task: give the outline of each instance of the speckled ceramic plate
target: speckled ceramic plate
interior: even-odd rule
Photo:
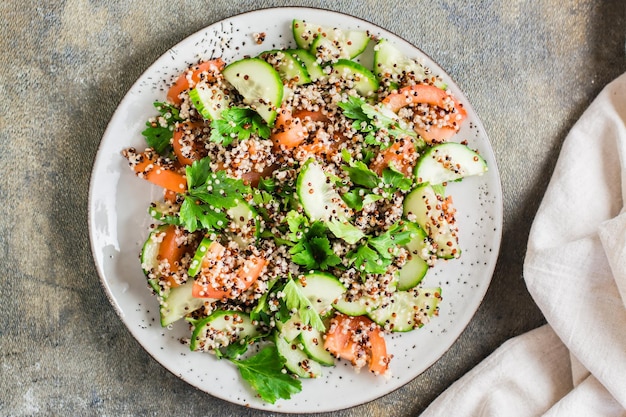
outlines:
[[[246,13],[214,24],[192,35],[166,52],[136,82],[119,105],[104,135],[94,165],[90,188],[89,223],[93,254],[105,289],[114,307],[133,335],[152,356],[171,372],[207,393],[231,402],[264,410],[299,413],[331,411],[358,405],[385,395],[412,380],[442,356],[456,340],[473,316],[489,285],[500,245],[502,217],[501,188],[492,149],[479,119],[463,94],[446,73],[425,54],[399,37],[365,21],[335,12],[305,8],[277,8]],[[289,25],[294,17],[343,28],[365,30],[391,41],[407,54],[419,59],[447,82],[452,91],[466,107],[469,117],[455,140],[466,140],[484,156],[490,168],[487,174],[449,185],[448,192],[453,196],[457,209],[463,254],[460,260],[442,262],[426,276],[425,286],[442,286],[443,297],[439,316],[421,329],[408,333],[387,336],[388,349],[394,356],[390,367],[392,375],[388,380],[365,372],[357,373],[342,360],[334,367],[324,368],[324,375],[316,380],[303,380],[303,391],[289,400],[280,400],[274,405],[263,403],[240,377],[237,370],[227,361],[217,361],[213,355],[191,352],[178,340],[189,335],[188,326],[182,321],[167,329],[159,327],[157,302],[148,289],[137,257],[147,234],[147,227],[151,221],[146,210],[149,203],[162,197],[162,190],[133,176],[120,152],[131,145],[140,148],[145,145],[141,134],[146,120],[155,114],[152,102],[165,99],[165,90],[172,78],[197,60],[222,56],[227,62],[270,49],[295,46]],[[266,39],[261,45],[255,43],[255,33],[266,33]],[[361,58],[363,62],[371,61],[372,51],[368,49]]]

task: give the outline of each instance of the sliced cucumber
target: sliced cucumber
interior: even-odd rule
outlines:
[[[329,27],[319,25],[302,20],[294,19],[292,22],[292,30],[295,41],[299,48],[304,49],[308,49],[312,54],[326,62],[340,58],[346,58],[350,59],[355,57],[365,50],[370,39],[369,34],[363,31],[343,31]],[[318,50],[320,50],[320,55],[317,54]]]
[[[149,215],[153,218],[158,221],[165,221],[169,217],[175,216],[179,210],[179,205],[170,203],[169,202],[155,201],[149,206],[148,211]]]
[[[431,185],[435,185],[458,180],[469,176],[480,175],[487,172],[488,168],[486,162],[476,151],[472,150],[467,146],[459,143],[449,142],[441,144],[428,148],[418,161],[415,170],[416,182],[421,183],[429,182]]]
[[[428,184],[422,184],[409,193],[405,198],[404,203],[404,214],[409,220],[413,220],[419,224],[424,230],[432,241],[437,257],[449,259],[460,257],[460,249],[458,239],[458,231],[451,207],[445,208],[444,199],[440,193],[435,192],[434,188]]]
[[[292,22],[292,30],[293,36],[298,48],[308,50],[320,31],[323,30],[321,26],[307,22],[303,20],[294,19]]]
[[[327,221],[335,219],[344,220],[349,217],[349,209],[335,188],[333,184],[327,177],[320,164],[311,157],[302,167],[297,179],[296,187],[296,191],[303,208],[305,212],[311,220],[318,220]]]
[[[283,97],[283,84],[279,74],[272,66],[263,60],[258,58],[245,58],[234,62],[225,67],[222,72],[225,78],[243,97],[245,103],[249,105],[265,120],[268,125],[272,126],[275,120],[277,114],[277,110],[281,105]]]
[[[358,316],[365,315],[378,308],[380,301],[379,299],[366,295],[362,295],[350,300],[345,295],[332,304],[335,309],[344,314],[351,316]]]
[[[308,50],[299,48],[297,49],[291,49],[284,51],[297,58],[304,64],[311,79],[311,81],[316,81],[326,76],[321,66],[317,61],[314,55],[312,55]]]
[[[299,59],[288,51],[286,50],[271,50],[260,53],[259,57],[270,64],[277,70],[281,77],[281,79],[289,84],[300,85],[306,84],[311,82],[311,78],[305,64]]]
[[[310,300],[316,312],[322,316],[331,311],[333,303],[340,298],[346,289],[339,279],[329,273],[316,272],[305,275],[303,281],[296,281],[301,288],[301,292]]]
[[[294,313],[286,322],[276,321],[276,326],[279,331],[281,335],[286,341],[291,342],[295,340],[299,336],[302,331],[304,327],[301,318],[298,313]]]
[[[369,314],[370,318],[382,327],[390,331],[397,332],[406,332],[421,327],[428,322],[433,315],[438,311],[438,305],[441,299],[441,288],[417,288],[410,291],[398,291],[392,295],[390,300]]]
[[[212,84],[210,85],[205,82],[200,82],[189,92],[189,96],[194,107],[203,118],[207,120],[215,120],[220,118],[223,111],[231,106],[232,101],[230,95],[226,93],[223,89],[216,84]]]
[[[299,336],[299,339],[302,344],[304,352],[311,358],[322,365],[329,366],[333,366],[335,362],[335,358],[324,348],[324,341],[322,333],[318,330],[314,328],[307,328],[302,331]]]
[[[420,227],[411,222],[411,231],[415,233],[415,237],[405,246],[409,253],[408,261],[402,266],[398,272],[398,276],[397,289],[402,291],[410,289],[414,287],[420,283],[429,269],[429,265],[425,258],[430,257],[430,249],[432,246],[429,241],[426,232]]]
[[[394,45],[386,39],[380,39],[374,48],[374,73],[379,80],[383,82],[389,81],[397,84],[406,73],[412,73],[416,81],[423,81],[428,77],[426,73],[426,68],[416,61],[406,56]]]
[[[142,269],[147,279],[149,285],[158,296],[162,295],[162,290],[159,284],[158,263],[157,254],[158,256],[160,242],[157,241],[159,233],[162,233],[167,227],[167,225],[161,225],[151,232],[142,247],[140,258]]]
[[[259,218],[257,213],[251,205],[244,201],[239,201],[237,205],[227,210],[227,214],[231,221],[229,227],[229,231],[232,239],[243,249],[254,243],[260,235],[261,229]]]
[[[220,310],[213,313],[209,316],[195,323],[189,348],[193,351],[199,350],[204,351],[213,351],[236,342],[245,342],[246,338],[257,337],[260,333],[258,326],[253,323],[248,314],[238,311]]]
[[[277,332],[274,339],[278,352],[285,360],[285,365],[287,369],[296,375],[302,378],[316,378],[320,376],[322,372],[321,365],[316,361],[312,359],[306,354],[297,341],[292,342],[288,342]]]
[[[322,62],[335,62],[339,59],[353,59],[365,50],[369,42],[370,38],[368,32],[358,31],[343,31],[339,29],[327,29],[318,34],[318,35],[312,43],[309,50],[313,54]]]
[[[202,264],[205,256],[209,251],[209,249],[213,242],[213,240],[208,237],[203,237],[202,241],[200,242],[188,269],[188,275],[191,277],[195,277],[199,273],[202,268]]]
[[[379,83],[373,73],[359,63],[346,59],[339,59],[336,63],[332,65],[332,69],[331,76],[335,76],[346,82],[349,87],[354,89],[358,94],[364,97],[369,97],[375,95],[379,87]]]
[[[394,45],[386,39],[380,39],[374,48],[374,73],[381,83],[389,84],[393,88],[398,88],[400,83],[407,79],[411,79],[417,82],[422,82],[433,79],[433,74],[425,67],[420,63],[404,54]],[[435,76],[434,85],[442,89],[447,89],[447,84],[438,77]]]
[[[193,280],[191,279],[184,284],[177,287],[170,288],[166,296],[162,297],[160,308],[161,325],[165,327],[184,317],[186,315],[197,310],[203,306],[205,301],[212,301],[209,299],[203,299],[192,297]]]

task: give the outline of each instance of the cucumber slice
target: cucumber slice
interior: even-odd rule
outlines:
[[[156,201],[149,206],[148,211],[149,215],[153,218],[158,221],[163,221],[170,217],[175,216],[179,210],[179,206],[168,202]]]
[[[334,55],[335,59],[342,58],[346,58],[350,59],[359,55],[368,45],[370,38],[368,33],[363,31],[344,31],[330,27],[323,26],[302,20],[294,19],[292,22],[292,32],[296,43],[300,49],[307,49],[318,58],[322,58],[322,62],[327,62],[332,60]],[[317,54],[318,49],[326,51],[331,57],[327,59],[323,56]]]
[[[207,237],[204,237],[198,246],[188,269],[188,275],[191,277],[195,277],[199,273],[202,268],[202,264],[205,256],[209,251],[209,249],[213,242],[213,240]]]
[[[345,295],[333,303],[333,307],[341,313],[351,316],[359,316],[368,314],[379,307],[380,300],[371,296],[363,295],[349,301]]]
[[[147,279],[149,285],[158,296],[166,295],[159,284],[160,276],[158,272],[159,263],[157,258],[159,250],[160,243],[156,237],[161,233],[169,226],[165,225],[161,225],[151,232],[143,245],[140,258],[142,269]]]
[[[336,63],[332,65],[332,69],[331,76],[335,76],[346,81],[347,85],[357,91],[358,94],[364,97],[369,97],[374,95],[380,86],[378,81],[372,72],[360,64],[350,60],[344,59],[339,59]]]
[[[316,378],[320,376],[322,372],[321,365],[307,355],[297,342],[288,342],[277,332],[274,339],[278,352],[285,360],[285,365],[287,369],[296,375],[302,378]]]
[[[458,180],[470,176],[481,175],[487,172],[488,168],[486,162],[477,152],[472,150],[468,146],[458,143],[448,142],[442,144],[436,145],[427,149],[418,161],[415,170],[415,174],[417,183],[428,183],[435,185]]]
[[[339,59],[353,59],[365,50],[370,40],[369,33],[361,31],[344,31],[339,29],[327,28],[323,28],[311,44],[309,50],[314,55],[322,62],[335,62]]]
[[[251,205],[244,201],[240,201],[236,206],[227,210],[227,215],[231,220],[229,227],[229,233],[232,239],[243,249],[254,243],[259,237],[261,229],[259,218],[256,212]]]
[[[318,330],[314,328],[307,328],[302,331],[299,336],[303,351],[311,358],[322,365],[329,366],[333,366],[335,362],[335,358],[324,348],[324,341],[322,333]]]
[[[380,81],[388,81],[398,83],[405,74],[412,73],[416,81],[423,81],[427,79],[426,68],[416,61],[406,56],[394,45],[386,39],[381,39],[374,48],[374,73]]]
[[[251,338],[260,335],[260,331],[257,326],[253,323],[248,314],[238,311],[220,310],[213,313],[209,316],[195,323],[194,328],[190,342],[190,348],[193,352],[197,350],[204,351],[213,351],[239,341],[245,342],[246,338]]]
[[[409,291],[396,291],[388,302],[369,314],[369,317],[384,329],[395,332],[406,332],[421,327],[430,321],[430,318],[437,313],[439,303],[441,299],[441,288],[420,288]]]
[[[415,233],[415,237],[405,246],[410,253],[407,262],[402,266],[398,272],[398,276],[397,289],[402,291],[410,289],[414,287],[420,283],[426,274],[429,268],[429,264],[426,260],[430,255],[432,246],[429,241],[426,232],[420,227],[410,222],[411,231]]]
[[[234,62],[225,67],[222,72],[224,77],[243,97],[245,103],[251,106],[265,121],[268,125],[272,126],[275,120],[277,114],[277,110],[281,105],[283,97],[283,84],[279,74],[272,66],[263,60],[258,58],[246,58]]]
[[[170,288],[166,296],[162,297],[160,308],[161,325],[165,327],[184,317],[186,315],[202,307],[205,301],[212,301],[209,299],[203,299],[192,297],[193,280],[190,280],[181,286]]]
[[[422,184],[409,193],[405,198],[403,210],[406,217],[410,220],[414,220],[426,232],[433,243],[437,257],[448,259],[453,258],[458,258],[461,252],[458,241],[458,230],[456,226],[454,217],[451,214],[453,210],[444,211],[444,199],[442,195],[436,192],[432,186],[428,184]]]
[[[433,79],[433,74],[419,62],[406,56],[394,45],[386,39],[382,39],[374,46],[374,73],[380,82],[391,85],[392,88],[398,88],[401,83],[408,78],[419,82],[429,81]],[[442,89],[447,89],[447,84],[439,77],[435,77],[434,85]]]
[[[311,79],[311,81],[316,81],[326,76],[321,66],[317,61],[314,55],[312,55],[308,50],[299,48],[297,49],[291,49],[284,51],[297,58],[304,64]]]
[[[303,329],[302,321],[299,314],[295,313],[285,322],[277,321],[276,324],[277,329],[279,330],[282,337],[288,342],[292,342],[299,336]]]
[[[293,36],[298,48],[308,50],[314,40],[322,29],[322,27],[318,25],[307,22],[303,20],[294,19],[292,22],[292,32]]]
[[[340,298],[346,289],[339,279],[332,275],[327,273],[317,272],[313,272],[304,276],[304,282],[297,281],[297,284],[301,287],[301,291],[311,302],[316,312],[322,316],[331,311],[333,303]]]
[[[277,70],[281,77],[281,79],[289,84],[300,85],[306,84],[311,82],[311,78],[308,72],[306,65],[295,56],[286,50],[272,50],[261,53],[258,57],[269,63],[271,65]]]
[[[312,157],[303,165],[297,179],[296,187],[296,191],[303,208],[305,212],[311,220],[317,220],[328,221],[332,219],[344,220],[350,217],[349,209],[337,191],[334,187],[332,182],[327,180],[327,176],[320,165]]]
[[[204,82],[200,82],[189,92],[189,96],[194,107],[203,118],[207,120],[215,120],[221,118],[221,113],[226,109],[230,107],[232,101],[230,95],[225,92],[222,88],[215,84],[210,85]]]

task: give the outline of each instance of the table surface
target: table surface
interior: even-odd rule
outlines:
[[[269,415],[211,397],[176,378],[150,357],[133,338],[113,310],[100,283],[91,255],[87,225],[87,202],[91,169],[103,132],[122,97],[143,71],[171,46],[205,26],[245,11],[272,6],[305,6],[326,8],[362,18],[393,32],[419,47],[448,71],[473,104],[490,136],[501,174],[504,197],[504,229],[500,255],[491,286],[473,320],[451,349],[432,367],[404,387],[371,403],[332,414],[339,416],[383,415],[408,416],[418,415],[439,394],[508,339],[543,324],[545,320],[525,288],[522,268],[529,229],[567,132],[605,84],[625,71],[626,2],[581,0],[495,1],[464,2],[436,0],[430,2],[311,0],[306,2],[223,0],[210,2],[130,2],[72,0],[44,2],[0,2],[0,95],[3,100],[0,116],[0,197],[8,209],[0,219],[0,337],[0,415],[200,415],[245,416]]]

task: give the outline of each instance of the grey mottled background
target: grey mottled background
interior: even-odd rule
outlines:
[[[106,298],[93,264],[87,229],[87,202],[90,171],[100,139],[119,101],[142,72],[167,49],[194,32],[221,19],[261,7],[295,5],[323,7],[361,17],[395,33],[421,48],[452,75],[482,118],[497,156],[504,190],[504,232],[500,258],[491,287],[475,318],[451,350],[427,372],[402,388],[374,402],[334,414],[340,416],[410,416],[419,414],[435,397],[507,339],[543,324],[543,318],[524,288],[522,265],[529,228],[567,131],[605,84],[625,71],[626,2],[581,0],[413,1],[270,1],[224,0],[184,2],[49,1],[0,1],[0,198],[5,208],[0,224],[0,415],[199,415],[244,416],[269,415],[217,400],[177,379],[147,355],[124,327]]]

